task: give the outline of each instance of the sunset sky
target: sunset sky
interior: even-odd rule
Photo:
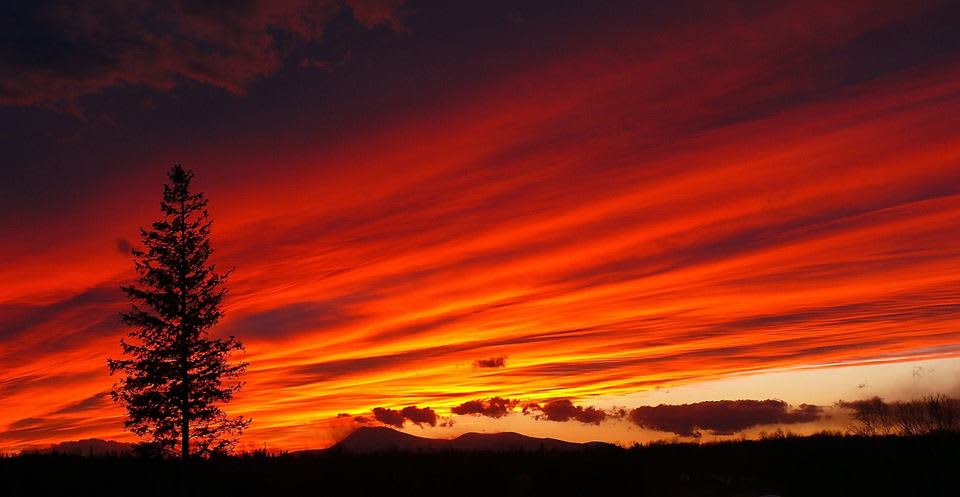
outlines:
[[[308,1],[174,2],[176,9],[107,0],[95,2],[10,2],[0,11],[0,453],[90,437],[133,441],[122,429],[123,409],[112,404],[106,359],[119,357],[125,299],[118,286],[134,277],[130,248],[138,243],[138,228],[155,220],[166,173],[175,162],[195,171],[195,186],[209,197],[217,267],[235,267],[218,334],[238,336],[246,345],[247,385],[226,411],[254,418],[239,446],[296,449],[327,446],[360,425],[389,424],[421,436],[450,437],[468,431],[512,431],[571,440],[639,441],[751,435],[780,428],[801,432],[844,428],[846,420],[836,401],[867,398],[908,399],[931,393],[960,395],[960,35],[956,2],[578,2]]]

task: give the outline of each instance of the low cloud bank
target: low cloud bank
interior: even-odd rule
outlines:
[[[823,408],[814,405],[802,404],[793,410],[786,402],[770,399],[766,400],[725,400],[676,405],[641,406],[630,411],[627,419],[638,426],[654,430],[673,433],[686,437],[698,437],[702,435],[701,430],[709,431],[712,435],[731,435],[749,428],[763,425],[794,424],[816,421],[823,416]]]
[[[609,420],[624,420],[641,428],[693,438],[702,437],[705,433],[715,436],[730,436],[759,426],[788,425],[815,422],[829,417],[821,406],[806,404],[794,406],[777,399],[755,400],[748,399],[708,401],[687,404],[644,406],[629,409],[615,408],[609,409],[575,404],[570,398],[524,403],[520,400],[498,397],[466,401],[449,409],[453,415],[487,417],[497,419],[508,416],[522,406],[521,413],[539,420],[597,425]],[[960,431],[960,399],[938,395],[907,402],[886,402],[878,397],[863,400],[838,402],[833,408],[849,412],[853,421],[849,432],[864,435],[918,435],[939,431]],[[408,422],[421,426],[453,426],[453,418],[440,418],[432,408],[412,405],[399,409],[377,407],[372,410],[372,416],[352,416],[353,423],[361,425],[375,422],[401,429]],[[338,418],[349,418],[350,414],[340,413]]]

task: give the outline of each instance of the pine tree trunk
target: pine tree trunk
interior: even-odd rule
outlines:
[[[180,348],[181,358],[180,371],[183,388],[181,403],[181,459],[186,462],[189,457],[189,392],[190,388],[189,379],[189,364],[190,346],[187,333],[186,325],[184,321],[187,312],[186,305],[186,275],[188,262],[185,254],[181,254],[180,259],[179,277],[181,326],[180,335],[181,339]],[[186,203],[181,199],[180,204],[180,239],[184,240],[186,236]]]
[[[183,429],[181,447],[181,458],[185,460],[189,457],[189,436],[187,432],[188,428],[188,424],[185,418],[183,425]]]
[[[184,461],[188,459],[189,455],[189,418],[185,406],[182,419],[181,436],[181,457]]]
[[[190,387],[189,380],[188,353],[188,346],[185,339],[180,344],[181,349],[180,368],[181,380],[182,384],[181,405],[181,460],[186,461],[189,456],[189,425],[190,421],[189,412],[189,391]],[[181,332],[181,336],[185,336],[185,332]]]

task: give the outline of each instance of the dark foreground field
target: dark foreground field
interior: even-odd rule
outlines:
[[[888,437],[884,438],[830,437],[786,438],[704,445],[657,445],[639,448],[558,453],[406,453],[353,455],[340,453],[271,457],[250,456],[198,462],[191,467],[190,494],[199,496],[234,495],[292,496],[301,495],[401,496],[554,496],[558,495],[747,496],[934,496],[958,495],[957,479],[960,475],[960,437],[956,433],[918,437]],[[177,462],[126,458],[35,455],[0,459],[0,495],[170,496],[181,493]]]

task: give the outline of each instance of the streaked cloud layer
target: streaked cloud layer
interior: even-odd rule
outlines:
[[[221,125],[239,134],[227,140],[213,127],[201,141],[172,137],[149,142],[153,158],[127,151],[125,165],[95,180],[73,172],[36,194],[78,186],[70,195],[50,195],[46,205],[17,212],[3,200],[0,286],[0,450],[87,436],[117,437],[122,413],[101,396],[110,386],[104,358],[118,354],[120,282],[132,277],[126,247],[154,213],[166,165],[181,160],[197,172],[197,183],[210,197],[219,264],[236,267],[222,332],[240,336],[248,344],[249,382],[232,409],[255,419],[247,441],[296,448],[328,441],[336,430],[316,423],[350,424],[346,412],[427,424],[503,408],[489,398],[539,404],[541,413],[599,418],[591,402],[658,388],[779,369],[954,357],[960,346],[960,137],[953,115],[960,115],[960,45],[941,20],[957,13],[950,5],[797,3],[775,8],[628,7],[564,22],[530,8],[488,23],[508,41],[457,42],[477,65],[427,58],[420,45],[437,42],[438,31],[423,26],[440,18],[426,7],[411,10],[406,34],[383,28],[370,36],[394,38],[397,50],[331,70],[328,78],[368,76],[351,64],[394,68],[393,52],[416,78],[423,63],[442,80],[417,82],[434,100],[410,96],[411,88],[360,88],[353,97],[383,98],[379,115],[342,110],[343,129],[329,134],[329,114],[279,104],[269,121]],[[710,427],[696,419],[666,416],[652,407],[635,424],[677,433],[757,426],[750,422]],[[695,404],[707,411],[748,407],[781,418],[817,419],[817,408],[776,404]],[[20,185],[42,180],[13,168]],[[267,98],[254,90],[235,100]],[[458,71],[478,77],[442,79]]]

